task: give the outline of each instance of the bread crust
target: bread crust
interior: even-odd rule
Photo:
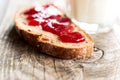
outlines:
[[[15,16],[15,20],[14,18],[15,21],[16,29],[20,36],[30,44],[36,47],[37,47],[37,49],[41,52],[51,55],[58,58],[67,59],[71,59],[75,58],[76,59],[87,58],[91,57],[91,56],[93,52],[94,41],[93,40],[85,31],[81,30],[82,34],[83,32],[85,36],[89,39],[89,43],[87,43],[81,47],[73,48],[74,47],[70,48],[62,46],[59,46],[54,44],[47,41],[47,38],[46,40],[44,39],[45,40],[40,40],[41,35],[39,34],[35,34],[31,33],[31,31],[23,29],[24,28],[20,28],[23,26],[19,22],[17,18],[18,18],[17,16],[19,15],[19,11],[18,11]]]

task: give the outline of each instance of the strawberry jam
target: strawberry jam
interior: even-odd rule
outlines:
[[[28,21],[28,25],[32,27],[37,26],[43,27],[42,28],[43,30],[49,32],[50,32],[57,35],[62,42],[71,43],[77,43],[85,41],[85,37],[78,32],[74,31],[74,30],[73,26],[75,26],[75,25],[71,25],[72,22],[71,19],[66,16],[61,14],[61,13],[57,8],[55,5],[51,4],[46,4],[48,5],[45,5],[39,8],[41,9],[37,10],[36,7],[34,7],[24,12],[24,13],[27,17],[26,20]]]

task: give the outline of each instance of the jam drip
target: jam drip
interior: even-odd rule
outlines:
[[[28,22],[28,25],[33,26],[31,27],[37,26],[41,26],[44,31],[50,32],[59,36],[59,37],[62,42],[71,43],[77,43],[85,41],[85,37],[80,34],[79,32],[75,32],[73,26],[70,24],[72,23],[70,19],[64,15],[61,15],[59,11],[58,12],[57,7],[52,4],[47,5],[49,4],[45,5],[38,10],[37,11],[36,7],[34,7],[24,12],[25,15],[27,15],[27,18],[26,18]]]

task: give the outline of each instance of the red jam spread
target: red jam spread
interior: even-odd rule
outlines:
[[[41,26],[44,31],[47,31],[57,35],[62,42],[71,43],[77,43],[85,41],[85,37],[78,32],[74,31],[73,25],[70,24],[72,23],[70,19],[64,15],[61,15],[61,13],[58,9],[57,11],[57,7],[52,4],[48,4],[46,5],[45,5],[41,7],[34,7],[24,12],[24,13],[27,17],[28,25],[33,26],[31,27],[37,26]]]

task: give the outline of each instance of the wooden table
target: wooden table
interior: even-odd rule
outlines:
[[[106,33],[91,35],[94,38],[95,42],[95,46],[98,48],[95,51],[99,50],[104,52],[104,55],[99,59],[95,60],[89,59],[84,61],[82,60],[63,60],[54,58],[45,54],[39,52],[33,47],[29,45],[18,36],[14,27],[14,19],[13,21],[15,11],[19,8],[18,7],[25,5],[29,5],[33,3],[29,0],[19,0],[9,0],[7,7],[5,10],[5,12],[0,14],[1,15],[5,15],[0,17],[2,17],[0,25],[0,72],[0,80],[120,80],[120,40],[119,25],[115,25],[112,30]]]

